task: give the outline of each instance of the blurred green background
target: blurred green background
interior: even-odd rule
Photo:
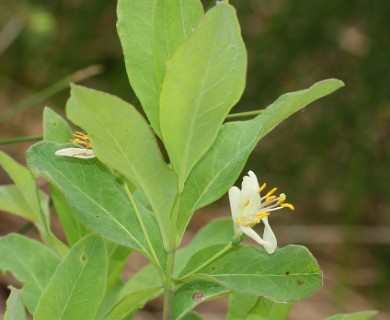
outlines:
[[[383,312],[377,319],[386,319],[390,310],[390,203],[387,198],[390,193],[390,139],[390,90],[389,86],[390,66],[390,0],[230,0],[237,10],[249,56],[247,88],[234,112],[265,107],[283,93],[303,89],[320,80],[333,77],[344,80],[346,87],[295,115],[262,140],[246,167],[255,171],[261,180],[280,187],[297,209],[295,213],[275,215],[271,219],[281,246],[292,242],[306,244],[318,259],[325,273],[324,293],[319,293],[303,305],[298,304],[294,312],[313,312],[293,319],[315,319],[315,315],[375,308]],[[0,119],[19,103],[76,71],[97,64],[103,67],[103,73],[82,81],[84,85],[115,94],[139,107],[139,102],[131,91],[126,75],[120,45],[115,29],[116,15],[116,1],[96,0],[29,1],[3,0],[0,5]],[[0,139],[21,136],[41,134],[42,107],[46,104],[62,114],[69,92],[67,88],[0,124]],[[1,149],[23,162],[28,143],[8,145],[0,145]],[[222,199],[213,209],[228,215],[226,199]],[[204,210],[197,216],[200,224],[214,214],[212,210]],[[7,215],[0,213],[1,231],[7,230]],[[0,173],[1,184],[8,183],[7,177]],[[203,1],[207,8],[213,1]]]

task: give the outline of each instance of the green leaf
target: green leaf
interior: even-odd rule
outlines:
[[[71,250],[66,258],[61,262],[40,298],[36,311],[34,315],[34,319],[39,320],[54,319],[63,320],[67,319],[72,320],[77,320],[94,319],[98,311],[106,290],[107,272],[107,252],[103,240],[99,237],[95,235],[89,235],[78,242]]]
[[[159,222],[161,228],[168,229],[170,225],[169,216],[176,194],[177,187],[175,173],[165,164],[155,138],[147,123],[134,107],[116,97],[104,93],[73,85],[71,92],[71,97],[67,105],[67,114],[72,121],[88,132],[96,155],[104,163],[124,176],[145,194],[148,199]]]
[[[174,275],[178,275],[186,265],[192,256],[197,252],[204,248],[209,247],[211,243],[215,245],[220,244],[228,244],[232,240],[234,235],[233,224],[231,217],[225,218],[216,219],[210,222],[198,232],[192,240],[189,245],[181,249],[176,253],[175,260],[175,268]]]
[[[114,303],[111,311],[106,315],[114,319],[121,319],[123,318],[128,319],[129,316],[144,304],[162,293],[163,288],[159,274],[153,265],[149,264],[144,267],[131,277],[128,282],[124,285],[120,291],[115,303]],[[133,300],[136,306],[132,307]],[[128,309],[130,313],[126,313]]]
[[[39,299],[43,291],[55,270],[59,262],[59,258],[52,253],[47,247],[40,243],[31,239],[15,234],[11,234],[4,237],[0,238],[0,250],[1,254],[0,265],[0,270],[3,272],[10,271],[23,285],[21,292],[23,300],[29,312],[33,314]]]
[[[74,210],[72,206],[65,197],[59,189],[53,185],[50,185],[50,192],[52,201],[53,201],[56,212],[61,222],[61,225],[63,229],[70,247],[72,246],[82,238],[90,233],[90,229],[85,226],[80,220],[78,216],[74,214]]]
[[[278,303],[267,299],[263,297],[257,297],[257,296],[232,293],[230,296],[229,305],[229,309],[228,313],[227,320],[267,320],[272,319],[283,320],[287,319],[292,303]]]
[[[278,302],[286,302],[300,300],[305,298],[317,290],[322,284],[322,275],[315,259],[305,247],[291,245],[277,250],[271,256],[265,252],[265,250],[253,247],[237,246],[218,258],[196,273],[188,277],[213,281],[229,289],[238,293],[263,296]],[[212,246],[200,251],[192,257],[183,271],[183,275],[187,274],[211,259],[222,249],[222,246]]]
[[[127,246],[150,256],[151,252],[144,235],[139,221],[122,185],[115,178],[110,171],[96,159],[87,160],[74,158],[54,156],[55,150],[62,149],[60,145],[50,142],[40,142],[29,149],[27,156],[29,165],[35,174],[45,178],[63,193],[66,199],[82,222],[91,229],[108,239],[121,245]],[[160,234],[153,216],[149,211],[139,206],[142,222],[147,228],[146,232],[152,244],[156,246],[154,250],[159,254],[158,260],[163,261],[165,257]]]
[[[198,313],[194,312],[189,312],[191,313],[187,313],[181,320],[202,320],[203,318]]]
[[[6,186],[0,186],[0,210],[8,212],[15,215],[20,216],[32,222],[36,222],[37,218],[35,214],[29,204],[28,204],[16,185],[8,185]],[[47,205],[48,198],[44,193],[40,193],[42,205]]]
[[[118,20],[117,27],[124,54],[127,73],[132,87],[140,101],[147,116],[156,133],[160,136],[159,103],[159,99],[162,81],[164,76],[165,64],[180,43],[187,38],[203,13],[203,9],[199,0],[175,0],[171,1],[163,0],[119,0],[118,5]]]
[[[4,315],[4,320],[25,320],[26,318],[26,314],[24,304],[23,305],[21,290],[15,288],[11,286],[11,287],[8,288],[12,291],[11,292],[6,302],[6,311]]]
[[[116,304],[114,308],[104,317],[104,320],[126,320],[130,317],[139,309],[143,307],[145,303],[161,294],[162,290],[161,287],[153,287],[155,288],[150,288],[140,291],[132,293],[123,298],[120,302]]]
[[[323,320],[367,320],[373,318],[377,313],[377,311],[364,311],[362,312],[353,313],[345,314],[340,314],[334,315]]]
[[[48,216],[45,216],[43,211],[41,209],[41,200],[38,195],[38,189],[36,185],[35,179],[30,171],[25,167],[18,163],[13,159],[6,154],[0,151],[0,165],[10,177],[14,182],[16,187],[19,192],[16,196],[15,190],[10,192],[13,192],[13,196],[17,198],[23,198],[23,206],[28,207],[28,212],[24,212],[26,217],[30,217],[29,221],[37,221],[41,222],[45,225],[48,225]]]
[[[219,298],[220,297],[227,294],[230,290],[224,287],[214,283],[210,282],[201,281],[187,284],[181,287],[175,292],[173,300],[172,309],[172,315],[171,319],[174,320],[183,319],[184,316],[198,305],[204,302]]]
[[[225,3],[221,3],[213,8],[204,16],[191,36],[180,46],[166,65],[166,74],[163,84],[160,100],[160,121],[163,140],[174,168],[179,176],[179,185],[183,185],[188,174],[194,165],[209,148],[215,139],[225,117],[240,97],[244,88],[246,72],[246,51],[240,34],[240,30],[235,11],[231,6]]]
[[[161,92],[161,87],[165,74],[165,67],[167,60],[171,57],[182,42],[189,37],[197,25],[204,13],[202,3],[198,0],[155,0],[153,23],[152,41],[153,47],[153,57],[155,76],[158,92]],[[156,118],[159,119],[159,113]]]
[[[45,107],[43,115],[43,124],[44,140],[49,141],[60,143],[65,143],[72,139],[72,131],[67,122],[58,114],[53,110],[48,107]]]
[[[209,204],[215,201],[225,194],[238,178],[250,154],[260,140],[278,124],[294,113],[301,109],[310,103],[323,97],[343,86],[341,81],[334,79],[328,79],[317,83],[307,89],[295,92],[284,94],[268,107],[260,115],[253,119],[246,121],[232,122],[224,124],[214,144],[196,165],[187,179],[180,202],[180,214],[178,222],[179,235],[183,234],[192,215],[196,210]]]

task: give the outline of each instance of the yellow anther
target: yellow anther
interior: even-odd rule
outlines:
[[[243,207],[244,206],[245,207],[249,205],[250,201],[248,198],[244,203]]]
[[[265,198],[269,198],[271,196],[276,192],[277,188],[276,187],[272,189],[265,195]]]
[[[266,202],[269,202],[277,198],[275,195],[270,195],[272,196],[266,197]]]
[[[249,227],[247,226],[252,226],[253,222],[249,221],[245,222],[244,226]]]
[[[91,145],[88,135],[78,131],[76,131],[73,134],[74,138],[73,140],[71,139],[69,140],[73,143],[84,147],[87,149],[91,149],[92,146]]]
[[[242,218],[240,217],[238,217],[236,221],[238,222],[236,223],[240,225],[242,221]]]
[[[264,183],[259,187],[258,192],[258,193],[262,192],[266,187],[266,183]]]
[[[293,205],[289,203],[281,203],[280,205],[283,207],[289,208],[290,210],[294,211],[295,209]]]
[[[268,212],[258,212],[257,214],[256,212],[256,217],[260,219],[262,219],[270,215],[270,213]]]

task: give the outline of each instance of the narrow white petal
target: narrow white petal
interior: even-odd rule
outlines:
[[[253,171],[249,171],[247,177],[246,175],[243,179],[242,185],[242,189],[251,189],[256,191],[254,192],[257,192],[259,188],[259,185],[257,177],[254,173]]]
[[[266,247],[266,245],[270,245],[271,244],[261,238],[253,229],[249,227],[241,226],[240,228],[243,233],[244,233],[258,243],[263,246]]]
[[[55,155],[60,156],[77,157],[75,158],[88,159],[95,158],[95,155],[93,150],[92,149],[78,148],[64,148],[66,149],[61,149],[55,152]]]
[[[231,210],[232,218],[233,216],[234,223],[236,223],[236,219],[239,217],[241,208],[242,206],[242,200],[241,193],[240,189],[234,186],[229,189],[229,198]]]
[[[272,254],[275,250],[277,246],[277,240],[270,226],[268,221],[268,217],[266,217],[262,219],[262,221],[264,224],[264,228],[263,239],[269,244],[265,245],[264,246],[266,251],[270,254]]]

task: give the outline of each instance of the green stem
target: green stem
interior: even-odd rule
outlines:
[[[95,65],[78,71],[62,79],[48,87],[34,94],[28,98],[22,101],[11,107],[5,112],[0,116],[0,124],[5,122],[14,116],[30,108],[58,93],[65,89],[69,87],[69,82],[74,82],[76,83],[89,77],[98,74],[102,72],[101,66]]]
[[[139,223],[141,227],[142,233],[143,233],[145,238],[151,254],[156,264],[157,265],[158,265],[161,271],[161,267],[160,262],[158,258],[150,240],[146,229],[140,213],[133,197],[126,182],[124,184],[125,191],[133,207]]]
[[[26,136],[24,137],[17,137],[2,139],[0,139],[0,145],[18,143],[24,142],[39,141],[43,139],[43,137],[41,136]]]
[[[264,112],[264,109],[262,109],[258,110],[250,111],[246,112],[236,113],[230,114],[226,116],[226,119],[231,119],[247,117],[256,116]]]
[[[170,320],[171,318],[171,312],[173,297],[173,281],[172,277],[174,268],[174,263],[176,251],[175,249],[174,251],[168,252],[167,261],[167,268],[165,276],[164,291],[164,297],[163,316],[163,320]]]

